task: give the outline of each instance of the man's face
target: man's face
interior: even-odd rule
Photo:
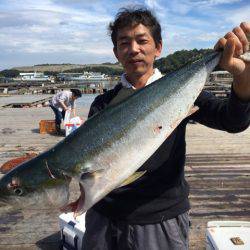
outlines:
[[[132,74],[138,76],[144,75],[148,73],[152,73],[153,69],[153,65],[155,58],[159,56],[162,48],[162,44],[156,45],[152,36],[149,29],[145,26],[142,23],[134,27],[126,27],[118,31],[117,38],[117,47],[113,49],[118,60],[123,66],[127,75],[129,76]]]

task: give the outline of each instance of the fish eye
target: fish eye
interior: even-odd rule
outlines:
[[[14,194],[15,194],[19,196],[21,196],[23,194],[23,190],[20,188],[16,188],[13,190]]]

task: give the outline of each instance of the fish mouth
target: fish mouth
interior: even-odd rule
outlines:
[[[85,212],[84,208],[85,198],[85,191],[83,186],[80,182],[79,184],[80,190],[80,194],[79,198],[75,201],[68,204],[67,205],[60,208],[60,211],[65,213],[72,212],[73,212],[73,216],[75,219],[78,215],[79,216]]]

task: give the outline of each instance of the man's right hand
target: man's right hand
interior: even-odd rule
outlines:
[[[233,76],[234,81],[233,82],[233,88],[236,94],[241,100],[246,101],[250,101],[250,62],[242,60],[240,57],[243,53],[248,51],[249,47],[249,42],[247,38],[250,34],[250,23],[242,22],[240,26],[236,27],[230,32],[227,33],[224,37],[220,39],[215,46],[215,49],[223,48],[223,52],[222,57],[220,62],[220,66],[224,69],[230,72]]]

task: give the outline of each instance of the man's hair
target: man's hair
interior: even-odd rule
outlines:
[[[151,11],[145,8],[142,8],[132,7],[130,8],[124,8],[120,9],[115,18],[115,21],[110,23],[109,25],[109,29],[112,41],[115,48],[117,47],[117,35],[119,30],[126,27],[134,27],[140,24],[142,24],[147,27],[150,31],[156,45],[157,45],[162,42],[161,31],[161,27],[157,19],[152,13]]]
[[[82,95],[81,91],[78,89],[70,89],[70,90],[75,97],[81,97]]]

